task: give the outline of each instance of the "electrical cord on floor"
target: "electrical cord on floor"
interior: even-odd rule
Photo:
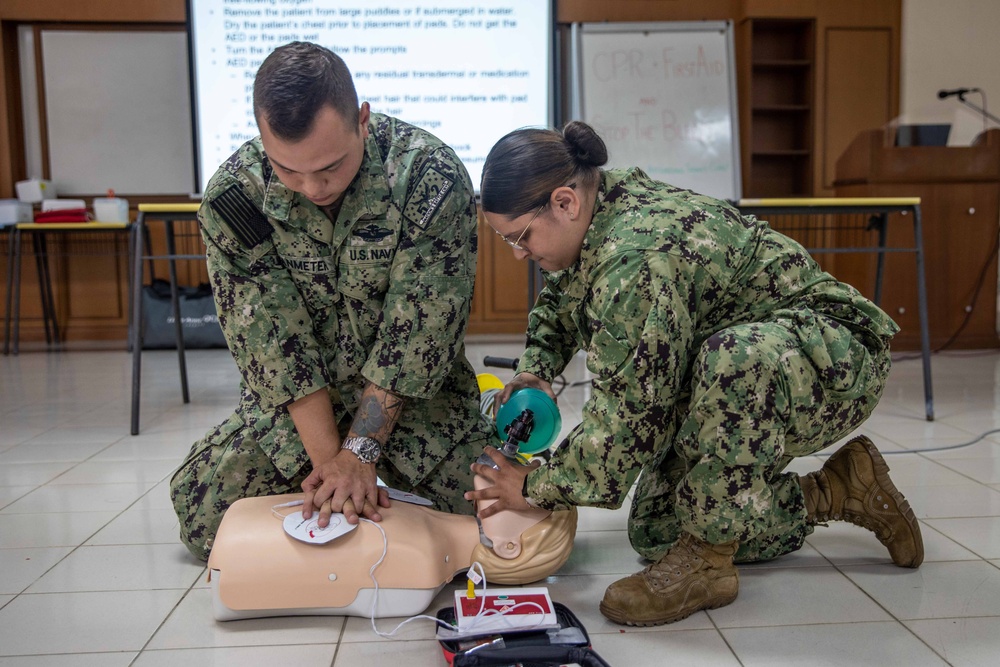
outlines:
[[[975,437],[973,440],[955,445],[908,450],[899,450],[881,451],[882,455],[889,454],[923,453],[947,451],[968,447],[977,443],[989,435],[996,433],[1000,433],[1000,428],[986,431]]]
[[[878,449],[882,455],[919,454],[954,450],[972,446],[991,434],[1000,433],[1000,428],[987,430],[968,442],[953,445],[915,449],[893,450],[886,450]],[[829,453],[817,453],[812,455],[822,458],[827,458],[833,455],[834,451]]]
[[[1000,250],[1000,235],[998,235],[993,247],[980,273],[976,286],[962,322],[953,335],[934,352],[939,352],[947,348],[953,343],[968,324],[970,320],[980,293],[985,282],[985,278],[988,270]]]
[[[984,285],[987,272],[990,266],[1000,251],[1000,234],[998,234],[992,249],[984,264],[977,280],[976,285],[971,299],[966,308],[965,316],[959,326],[946,342],[930,352],[933,354],[938,353],[946,349],[955,342],[961,333],[969,323],[977,301],[981,291]],[[906,360],[914,358],[922,358],[922,355],[912,355],[895,359],[894,361]]]

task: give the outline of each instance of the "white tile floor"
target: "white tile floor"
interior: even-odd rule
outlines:
[[[431,625],[421,621],[405,626],[398,641],[376,637],[365,619],[332,617],[284,618],[216,623],[204,571],[177,541],[177,522],[169,503],[166,480],[191,443],[230,411],[236,400],[236,371],[226,351],[190,351],[192,404],[182,405],[173,352],[145,353],[141,435],[129,436],[130,356],[123,351],[30,353],[0,358],[0,665],[284,665],[445,665]],[[769,564],[741,568],[742,588],[735,604],[659,628],[624,629],[603,619],[596,606],[607,584],[641,567],[625,538],[625,511],[583,510],[574,554],[547,584],[554,599],[568,605],[584,622],[596,650],[614,665],[997,665],[1000,657],[1000,434],[990,434],[972,446],[931,453],[930,448],[963,444],[1000,425],[1000,352],[941,354],[934,358],[937,421],[924,421],[920,361],[906,359],[895,364],[884,401],[864,429],[887,453],[894,480],[910,500],[922,524],[926,547],[925,564],[917,571],[894,568],[873,535],[845,523],[818,529],[801,551]],[[483,355],[517,356],[518,343],[474,341],[468,356],[480,369]],[[559,400],[566,429],[578,420],[583,391],[571,388]],[[795,462],[798,473],[819,467],[821,458]],[[432,611],[447,605],[448,588],[431,604]],[[579,379],[579,365],[575,360],[568,379]],[[393,628],[396,622],[383,618],[380,628]]]

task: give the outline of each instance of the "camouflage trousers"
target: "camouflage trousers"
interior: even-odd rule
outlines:
[[[800,329],[786,321],[740,325],[711,336],[700,349],[694,365],[690,399],[676,410],[666,444],[642,471],[633,495],[628,530],[633,549],[650,560],[658,560],[685,530],[710,543],[740,542],[736,562],[762,562],[799,549],[813,529],[807,522],[803,494],[796,474],[783,472],[794,458],[813,454],[852,432],[868,418],[881,396],[891,363],[887,344],[861,345],[844,326],[823,324],[819,348],[826,342],[843,353],[833,362],[826,350],[803,344]]]
[[[198,559],[207,560],[219,525],[225,512],[231,504],[242,498],[301,492],[301,484],[312,470],[308,463],[292,478],[284,476],[257,443],[253,430],[244,424],[242,416],[237,413],[193,445],[187,457],[172,477],[170,487],[173,505],[179,520],[181,540]],[[463,498],[463,493],[474,488],[470,465],[486,446],[487,440],[480,442],[468,442],[456,447],[415,485],[390,462],[390,456],[382,455],[376,467],[379,478],[390,487],[412,492],[433,502],[436,509],[459,514],[474,514],[473,504]]]

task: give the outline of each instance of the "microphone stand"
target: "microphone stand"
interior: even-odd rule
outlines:
[[[1000,125],[1000,119],[985,110],[985,108],[982,108],[972,103],[965,99],[965,93],[958,93],[958,100],[963,104],[975,111],[983,117],[988,118],[999,125]]]

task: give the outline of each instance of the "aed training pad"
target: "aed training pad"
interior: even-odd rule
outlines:
[[[506,428],[526,409],[533,413],[533,425],[527,442],[521,443],[518,450],[520,454],[532,455],[548,449],[559,435],[562,427],[561,416],[556,404],[544,391],[534,388],[523,388],[512,393],[508,401],[499,408],[496,423],[498,435],[502,441],[506,440]]]
[[[331,541],[356,529],[359,524],[349,524],[342,513],[332,513],[327,527],[320,527],[318,523],[319,513],[315,512],[310,519],[304,519],[300,510],[283,517],[283,530],[290,536],[300,541],[312,544],[324,544]]]

